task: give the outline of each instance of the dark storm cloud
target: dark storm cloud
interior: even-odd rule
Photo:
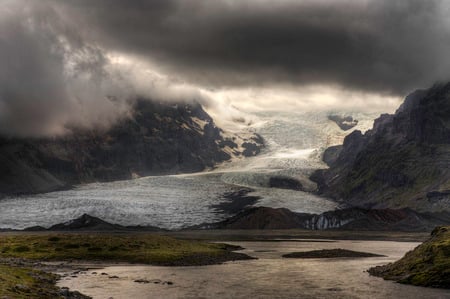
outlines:
[[[115,89],[110,84],[106,71],[107,59],[99,48],[85,43],[74,28],[69,27],[50,6],[32,1],[11,1],[5,0],[0,7],[0,57],[1,61],[0,78],[0,134],[24,136],[33,136],[63,134],[67,132],[69,126],[81,126],[106,125],[121,117],[128,108],[126,104],[113,102],[106,96]]]
[[[15,0],[0,0],[0,135],[27,136],[37,136],[58,135],[68,133],[72,127],[107,127],[119,119],[128,116],[133,99],[139,96],[143,96],[161,99],[168,97],[176,99],[198,97],[192,90],[171,87],[169,83],[136,67],[112,62],[108,50],[99,47],[95,42],[84,40],[79,26],[72,22],[74,17],[69,18],[56,10],[57,6],[47,1]]]
[[[84,0],[70,1],[48,0],[0,0],[0,134],[27,136],[63,134],[72,126],[107,126],[129,113],[131,99],[141,96],[166,100],[196,100],[206,105],[226,106],[229,94],[237,101],[246,94],[239,90],[254,89],[261,93],[247,94],[247,101],[270,107],[296,102],[302,95],[303,105],[324,107],[330,104],[352,106],[354,95],[361,95],[367,105],[389,101],[388,94],[398,96],[416,88],[425,87],[437,80],[450,80],[450,38],[449,3],[443,0],[338,0],[334,1],[318,0],[290,1],[244,0]],[[321,86],[317,90],[311,91],[311,86]],[[327,94],[317,95],[327,89]]]
[[[241,1],[225,0],[213,1],[191,0],[161,0],[135,1],[105,0],[89,1],[85,0],[66,3],[62,8],[72,20],[81,24],[86,35],[110,49],[137,54],[155,61],[167,71],[174,73],[189,81],[209,87],[240,86],[274,83],[313,84],[338,84],[347,88],[373,92],[401,94],[436,81],[450,79],[450,66],[446,57],[450,50],[449,4],[442,0],[398,0],[362,0],[358,1],[344,0],[275,1],[255,0]]]

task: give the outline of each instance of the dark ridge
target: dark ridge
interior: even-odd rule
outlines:
[[[83,214],[83,215],[75,219],[62,223],[54,225],[47,229],[39,226],[36,226],[24,229],[24,231],[150,231],[163,231],[163,229],[157,227],[149,226],[124,226],[117,224],[112,224],[105,221],[99,218],[91,216],[87,214]]]
[[[235,155],[257,155],[263,146],[263,139],[258,134],[243,140],[245,153],[239,152],[233,138],[224,137],[222,130],[216,126],[213,120],[198,103],[166,103],[140,99],[136,101],[131,116],[123,119],[107,130],[71,128],[71,134],[52,138],[9,138],[0,136],[0,196],[47,192],[65,189],[77,184],[99,181],[124,180],[144,176],[199,172],[231,158],[226,147],[232,148]],[[196,119],[200,120],[204,125],[198,123]]]
[[[331,211],[320,214],[316,214],[296,213],[284,208],[277,209],[265,207],[253,207],[245,210],[232,217],[220,222],[203,224],[188,228],[191,229],[295,229],[293,228],[316,230],[327,230],[331,229],[338,230],[399,231],[429,231],[437,225],[447,224],[450,223],[450,213],[418,213],[410,209],[383,209],[375,210],[356,208],[351,208]]]

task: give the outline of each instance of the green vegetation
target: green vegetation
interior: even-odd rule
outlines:
[[[141,234],[126,235],[120,234],[10,234],[0,235],[0,298],[35,298],[40,299],[61,298],[61,291],[55,284],[58,276],[34,269],[26,268],[22,265],[32,265],[31,261],[87,261],[143,263],[158,265],[181,265],[185,266],[215,264],[231,260],[251,259],[247,255],[231,252],[239,247],[224,244],[212,243],[197,241],[179,240],[169,237],[157,235]],[[78,293],[78,298],[88,298]]]
[[[345,179],[337,190],[342,198],[370,198],[370,203],[382,203],[395,208],[408,207],[420,210],[427,201],[418,201],[412,199],[425,198],[432,184],[436,188],[450,184],[442,172],[441,162],[435,157],[448,156],[448,147],[444,146],[409,143],[398,145],[392,145],[391,141],[381,139],[374,143],[370,144],[360,156],[365,158],[358,159],[355,163]]]
[[[445,227],[438,227],[433,230],[431,238],[413,250],[407,253],[403,258],[396,262],[383,266],[374,267],[368,271],[373,275],[380,276],[386,279],[419,286],[450,288],[450,226]]]
[[[4,265],[0,265],[0,298],[34,298],[38,299],[59,298],[58,293],[58,289],[55,285],[56,279],[56,275],[30,269]]]
[[[74,260],[105,261],[141,263],[160,265],[188,265],[193,264],[197,265],[218,263],[228,260],[249,258],[242,254],[230,252],[237,248],[225,244],[209,243],[197,241],[178,240],[170,237],[144,234],[126,235],[94,234],[57,234],[53,235],[43,234],[30,235],[19,234],[0,236],[0,258],[18,258],[49,261]]]

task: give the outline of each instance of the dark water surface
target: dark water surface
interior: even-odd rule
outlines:
[[[227,242],[247,248],[243,252],[259,258],[256,260],[232,262],[221,265],[186,267],[163,267],[136,265],[109,266],[99,270],[91,270],[74,278],[68,277],[59,282],[59,286],[66,286],[96,298],[236,298],[429,298],[450,298],[450,290],[426,288],[403,285],[371,276],[365,272],[368,268],[397,260],[419,243],[409,242],[375,241],[345,241],[331,242]],[[319,259],[284,259],[280,256],[288,252],[338,248],[382,254],[388,257]],[[138,283],[133,281],[143,279],[151,281],[150,283]],[[100,275],[101,271],[109,275]],[[163,284],[168,281],[174,284]],[[109,278],[116,275],[119,278]],[[99,274],[91,274],[95,271]]]

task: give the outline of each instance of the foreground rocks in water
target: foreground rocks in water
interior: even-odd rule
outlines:
[[[304,252],[295,252],[287,254],[282,255],[282,257],[287,258],[338,258],[347,257],[352,258],[375,257],[384,257],[381,255],[370,253],[354,251],[343,249],[325,249],[323,250],[316,250]]]
[[[450,222],[450,217],[449,213],[426,213],[420,214],[409,209],[393,210],[389,209],[377,210],[370,210],[357,208],[353,208],[331,211],[320,214],[316,214],[296,213],[284,208],[277,209],[265,207],[254,207],[245,210],[232,217],[220,222],[199,225],[191,228],[194,229],[291,229],[296,228],[317,230],[330,229],[355,230],[372,230],[387,231],[391,230],[406,231],[429,231],[437,225],[445,224]]]
[[[381,277],[388,280],[393,280],[402,283],[428,287],[450,288],[450,226],[445,227],[437,227],[431,234],[431,238],[408,253],[401,259],[397,262],[382,266],[375,267],[368,270],[370,274]]]
[[[214,166],[233,157],[249,156],[258,154],[263,146],[263,141],[260,135],[248,133],[238,135],[225,132],[214,124],[213,120],[198,103],[168,103],[145,100],[136,100],[129,116],[119,121],[108,129],[95,129],[89,130],[72,127],[67,135],[50,138],[12,138],[0,136],[0,196],[17,194],[46,192],[69,188],[75,184],[97,181],[108,181],[129,179],[142,176],[197,172]]]
[[[365,133],[356,130],[346,137],[342,147],[335,147],[325,152],[323,159],[329,164],[330,168],[316,171],[310,178],[318,184],[318,193],[353,206],[376,209],[396,208],[396,209],[408,207],[421,212],[429,212],[450,211],[450,83],[432,86],[429,90],[419,90],[409,95],[394,115],[384,114],[374,121],[373,128]]]
[[[27,266],[9,265],[4,261],[0,265],[0,298],[28,298],[43,299],[54,298],[77,299],[87,299],[92,298],[75,291],[71,291],[67,288],[60,288],[56,286],[58,275],[53,274],[33,269]]]

